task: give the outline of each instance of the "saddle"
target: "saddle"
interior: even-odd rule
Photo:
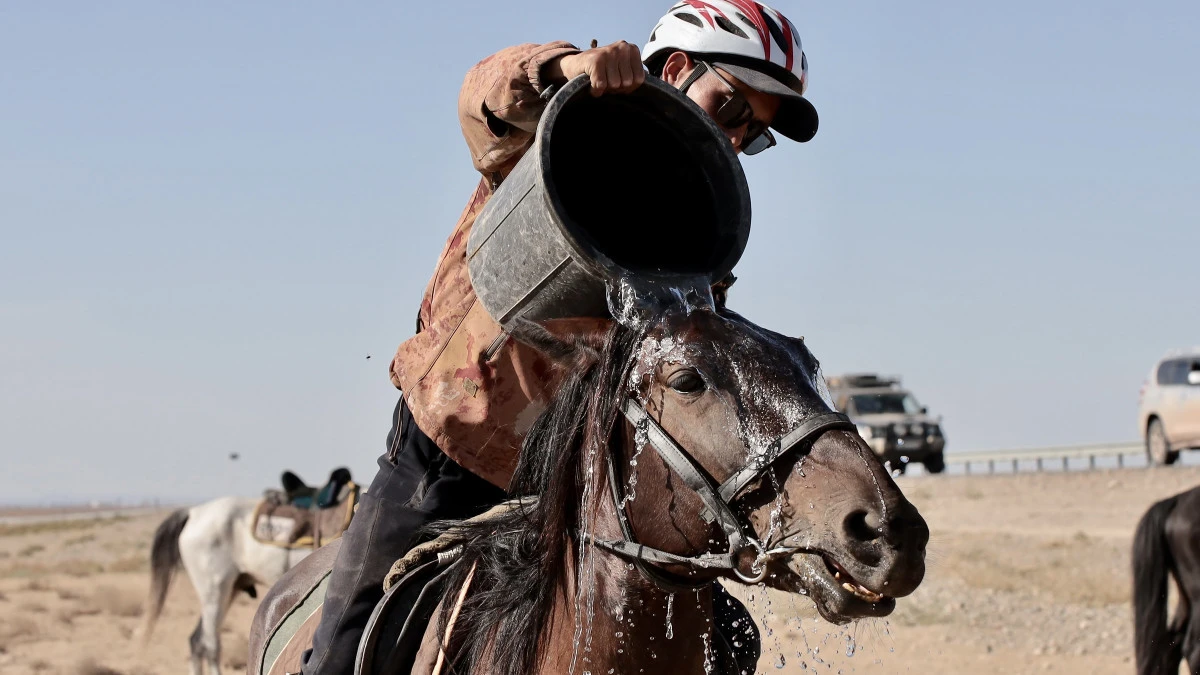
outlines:
[[[462,549],[462,539],[451,531],[432,541],[418,545],[395,563],[383,583],[385,594],[375,607],[364,629],[356,656],[355,675],[411,672],[416,662],[427,626],[433,620],[444,593],[447,574],[458,564]],[[322,612],[325,593],[340,541],[335,541],[294,566],[267,594],[257,612],[263,616],[266,629],[262,634],[251,633],[252,675],[287,675],[299,673],[304,653],[309,649]],[[483,520],[511,507],[515,502],[500,505],[470,520]],[[408,612],[399,611],[400,607],[412,607]]]
[[[435,620],[444,599],[450,612],[449,630],[453,631],[455,619],[470,587],[473,574],[468,574],[464,588],[447,589],[446,578],[461,562],[464,539],[452,530],[434,540],[416,546],[393,565],[383,583],[384,595],[376,605],[363,630],[355,660],[354,675],[377,675],[413,672],[419,665],[421,674],[445,675],[451,666],[444,661],[436,646],[423,645],[428,625]],[[294,675],[300,671],[305,652],[309,649],[322,612],[326,589],[340,540],[297,564],[285,577],[298,576],[301,582],[281,584],[269,591],[258,611],[266,617],[264,635],[251,635],[252,675]],[[719,631],[715,631],[714,649],[716,675],[733,675],[746,670],[737,663],[732,644]],[[511,500],[468,520],[478,521],[492,518],[503,512],[524,505],[518,500]],[[277,588],[292,587],[287,594],[276,597]]]
[[[250,526],[253,537],[261,543],[286,548],[318,548],[340,537],[348,527],[358,502],[359,488],[351,479],[350,472],[344,466],[332,472],[328,481],[319,488],[308,486],[292,472],[284,471],[282,478],[283,489],[268,488],[255,509]]]

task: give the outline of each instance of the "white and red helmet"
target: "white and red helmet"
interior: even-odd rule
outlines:
[[[752,0],[682,0],[668,11],[659,21],[642,51],[643,62],[654,69],[672,52],[681,51],[708,61],[733,75],[753,89],[781,97],[782,103],[771,127],[792,140],[805,143],[816,134],[819,118],[814,106],[803,96],[808,86],[808,65],[798,32],[790,20],[777,10]]]

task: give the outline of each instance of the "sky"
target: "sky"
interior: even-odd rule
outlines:
[[[395,346],[411,335],[418,304],[440,249],[478,180],[458,127],[456,97],[467,68],[502,47],[525,42],[643,42],[671,2],[514,0],[506,3],[5,3],[0,6],[0,397],[0,503],[80,499],[200,500],[227,494],[257,495],[288,468],[315,484],[343,465],[364,485],[373,477],[398,394],[386,371]],[[1194,68],[1200,61],[1200,4],[1184,1],[824,3],[777,0],[799,30],[810,64],[810,98],[821,113],[820,131],[809,144],[788,143],[743,161],[753,200],[753,226],[729,306],[768,328],[805,338],[826,372],[869,371],[898,375],[944,424],[948,452],[1137,439],[1138,389],[1156,361],[1169,349],[1199,344],[1200,101]]]

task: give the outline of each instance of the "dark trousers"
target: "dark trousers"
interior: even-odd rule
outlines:
[[[383,581],[392,564],[420,542],[415,536],[422,527],[435,520],[467,518],[481,513],[505,498],[505,492],[452,461],[417,426],[402,397],[396,406],[392,428],[388,435],[388,451],[378,459],[379,470],[363,497],[346,532],[330,579],[319,625],[314,636],[313,646],[302,669],[303,675],[349,675],[353,670],[359,639],[375,606],[383,594]]]
[[[397,404],[385,454],[378,459],[379,470],[360,502],[358,509],[345,533],[329,582],[319,624],[301,672],[305,675],[350,675],[353,671],[359,640],[371,613],[383,594],[383,581],[392,564],[420,542],[416,533],[433,520],[470,518],[505,499],[505,492],[452,461],[417,426],[402,397]],[[741,645],[736,658],[752,673],[760,652],[757,630],[745,607],[714,582],[715,623],[719,631]]]

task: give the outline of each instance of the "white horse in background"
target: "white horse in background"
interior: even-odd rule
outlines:
[[[162,522],[155,532],[151,550],[151,584],[143,636],[148,638],[159,616],[176,569],[181,566],[187,571],[201,603],[200,619],[190,638],[191,675],[203,675],[202,662],[207,660],[211,675],[220,675],[220,626],[237,592],[244,592],[253,598],[257,597],[256,585],[271,586],[288,570],[313,551],[310,547],[290,549],[263,543],[255,539],[251,530],[251,520],[259,500],[253,498],[223,497],[189,508],[176,510]]]

